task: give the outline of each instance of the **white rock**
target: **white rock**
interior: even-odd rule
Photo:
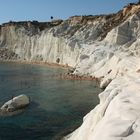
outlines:
[[[25,95],[20,95],[18,96],[17,96],[7,102],[1,107],[1,111],[4,112],[10,112],[17,111],[17,110],[25,108],[28,104],[29,105],[30,102],[28,97]]]
[[[137,15],[133,15],[129,18],[123,23],[108,33],[107,37],[101,42],[96,42],[95,44],[87,46],[80,54],[85,54],[89,56],[89,58],[84,59],[77,65],[76,69],[78,73],[82,74],[89,73],[94,76],[99,78],[102,77],[101,87],[107,86],[103,92],[99,95],[100,101],[99,105],[94,109],[84,118],[83,123],[80,127],[71,134],[65,137],[64,139],[69,140],[140,140],[140,56],[139,46],[140,34],[140,13],[137,13]],[[113,52],[111,56],[109,56],[110,52]],[[130,53],[133,52],[133,54]]]

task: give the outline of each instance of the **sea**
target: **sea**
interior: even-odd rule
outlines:
[[[62,79],[61,75],[67,72],[67,70],[63,68],[57,67],[51,67],[46,65],[26,64],[4,62],[0,62],[0,107],[7,101],[11,99],[12,97],[24,94],[30,97],[31,101],[29,106],[21,113],[13,116],[0,116],[0,140],[60,140],[64,136],[77,128],[82,124],[83,118],[85,115],[99,103],[98,95],[101,91],[96,82],[94,81],[86,81]]]

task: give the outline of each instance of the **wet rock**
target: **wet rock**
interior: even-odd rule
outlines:
[[[28,106],[30,102],[29,97],[28,97],[25,95],[21,95],[17,96],[13,98],[5,103],[4,104],[0,109],[1,109],[1,114],[3,115],[7,115],[5,114],[10,115],[10,113],[15,113],[13,114],[17,113],[15,112],[20,113],[18,112]]]

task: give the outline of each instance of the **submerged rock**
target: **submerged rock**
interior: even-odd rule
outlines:
[[[17,96],[13,98],[7,102],[0,108],[1,110],[1,115],[14,115],[18,113],[22,112],[23,109],[28,106],[30,102],[29,97],[28,97],[25,95],[21,95]]]

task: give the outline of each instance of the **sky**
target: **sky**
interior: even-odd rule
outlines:
[[[136,2],[139,0],[0,0],[0,23],[3,23],[11,21],[23,21],[32,20],[45,21],[49,21],[51,16],[55,17],[53,18],[56,19],[66,19],[71,16],[78,15],[89,15],[106,14],[119,11],[123,7],[127,4],[131,2]]]

